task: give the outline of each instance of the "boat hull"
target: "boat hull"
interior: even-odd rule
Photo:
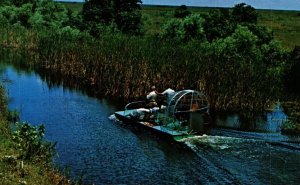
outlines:
[[[174,141],[179,141],[182,139],[191,137],[195,136],[194,134],[190,134],[186,131],[178,131],[169,129],[166,127],[162,125],[159,125],[153,121],[142,121],[134,119],[133,118],[129,116],[132,110],[128,110],[124,111],[120,111],[116,112],[115,113],[116,118],[123,122],[123,123],[132,125],[150,131],[154,133],[158,136],[163,138],[166,139]]]

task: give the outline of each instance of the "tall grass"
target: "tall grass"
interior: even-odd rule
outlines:
[[[252,57],[249,52],[249,57],[242,57],[238,54],[229,54],[223,53],[221,57],[216,55],[218,49],[218,43],[213,44],[207,43],[191,42],[187,45],[183,45],[179,43],[167,41],[154,37],[131,37],[124,35],[104,35],[96,40],[89,36],[84,34],[79,37],[68,39],[62,34],[48,30],[44,30],[35,35],[30,39],[26,38],[20,42],[23,48],[30,57],[26,65],[39,71],[46,80],[50,82],[48,74],[53,77],[58,77],[63,81],[62,83],[77,87],[90,89],[99,96],[108,96],[128,100],[144,98],[151,85],[155,84],[160,91],[170,87],[176,90],[184,89],[194,89],[202,91],[207,95],[212,108],[223,110],[248,110],[252,111],[257,110],[262,110],[278,97],[275,93],[281,88],[281,84],[276,84],[276,80],[272,76],[267,74],[268,67],[259,59]],[[31,31],[25,32],[17,36],[31,35]],[[35,47],[31,47],[25,46],[27,42]],[[37,43],[31,44],[32,39]]]

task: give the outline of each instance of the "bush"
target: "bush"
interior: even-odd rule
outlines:
[[[187,6],[185,5],[181,5],[180,7],[176,8],[175,12],[174,13],[174,17],[177,18],[184,18],[190,15],[191,13],[187,8]]]
[[[181,20],[177,19],[173,19],[163,26],[163,30],[161,34],[161,37],[167,39],[174,39],[180,41],[184,41],[186,42],[192,40],[205,40],[204,31],[202,26],[204,21],[201,17],[201,16],[197,14],[193,14],[193,15],[187,17]]]
[[[234,33],[230,36],[223,39],[218,39],[207,45],[206,51],[201,57],[207,58],[207,64],[202,66],[204,82],[204,91],[209,98],[211,107],[215,107],[224,110],[228,109],[237,111],[241,110],[254,111],[263,111],[270,102],[275,101],[281,96],[283,68],[285,61],[286,52],[279,47],[276,43],[265,45],[264,48],[257,47],[258,38],[246,27],[242,26],[238,26]]]
[[[299,99],[300,97],[300,88],[299,84],[300,78],[300,46],[295,46],[294,50],[291,53],[291,63],[289,69],[287,69],[285,76],[285,84],[287,88],[288,93],[298,96]]]
[[[224,9],[216,9],[218,10],[213,10],[209,12],[210,13],[204,15],[204,18],[205,20],[203,25],[206,37],[208,41],[211,41],[218,38],[224,38],[232,34],[233,33],[236,26],[236,24],[234,24],[231,22],[231,18],[228,10]]]
[[[244,3],[240,3],[240,4],[235,5],[232,12],[232,17],[235,22],[240,23],[257,23],[258,16],[256,10],[251,6]]]
[[[86,30],[90,29],[96,25],[100,24],[108,26],[112,24],[116,24],[118,29],[124,33],[133,35],[137,35],[141,34],[141,19],[140,6],[141,0],[105,0],[103,1],[91,0],[85,2],[83,6],[82,12],[81,12],[83,20],[86,24]]]
[[[124,33],[132,35],[140,35],[141,33],[141,25],[142,27],[141,20],[141,13],[137,11],[133,11],[135,12],[121,12],[118,19],[116,19],[116,23],[119,30]]]
[[[38,1],[40,0],[10,0],[12,4],[18,7],[20,7],[25,4],[29,3],[33,3]]]
[[[17,21],[17,8],[16,8],[12,6],[3,6],[5,7],[0,7],[0,11],[1,19],[5,22],[9,23],[10,24],[15,24]]]
[[[44,137],[45,135],[45,128],[43,125],[36,127],[31,125],[27,123],[16,123],[16,129],[13,133],[13,140],[16,144],[16,148],[19,150],[20,154],[20,158],[24,160],[33,160],[41,162],[45,162],[45,164],[49,163],[54,155],[55,153],[55,144],[50,143],[45,141]]]

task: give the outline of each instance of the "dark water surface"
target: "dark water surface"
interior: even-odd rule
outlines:
[[[17,72],[14,68],[7,66],[1,69],[1,79],[10,79],[5,82],[10,99],[9,107],[20,112],[21,120],[27,121],[35,125],[43,123],[46,128],[46,139],[57,142],[57,149],[58,155],[55,159],[55,163],[62,167],[67,167],[73,179],[81,179],[86,184],[223,184],[297,184],[300,180],[300,152],[297,138],[293,140],[286,136],[282,136],[274,126],[274,123],[261,123],[262,127],[270,127],[270,133],[243,132],[225,129],[214,129],[215,136],[207,136],[197,137],[183,141],[187,147],[168,142],[158,138],[148,133],[128,127],[119,122],[109,118],[113,112],[122,108],[118,103],[103,99],[92,98],[80,92],[59,86],[50,88],[35,72]],[[234,124],[233,118],[229,118],[228,124]],[[285,141],[294,141],[291,144]]]

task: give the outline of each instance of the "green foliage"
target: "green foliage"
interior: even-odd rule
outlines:
[[[185,5],[181,5],[181,6],[175,9],[174,16],[176,18],[184,18],[190,15],[191,13],[187,8],[187,6]]]
[[[289,93],[295,95],[299,98],[300,96],[300,88],[299,84],[300,78],[300,46],[296,46],[292,52],[291,53],[291,60],[290,67],[287,69],[284,77],[285,81],[285,85]]]
[[[12,138],[16,136],[12,137],[11,128],[8,120],[6,120],[7,115],[3,117],[3,115],[7,114],[7,103],[4,88],[0,86],[0,150],[0,171],[1,169],[0,178],[0,184],[18,185],[23,184],[70,184],[64,179],[56,173],[52,172],[48,167],[48,165],[51,160],[47,156],[46,152],[42,154],[42,150],[48,151],[50,150],[46,150],[46,144],[42,147],[37,147],[37,142],[35,142],[37,139],[23,139],[25,138],[34,137],[34,135],[40,135],[44,132],[42,127],[36,130],[39,134],[32,134],[32,131],[24,132],[24,129],[18,133],[15,139],[19,141],[18,143],[13,143]],[[23,157],[18,158],[18,154],[23,153],[27,149],[21,150],[21,146],[25,146],[25,140],[29,143],[33,141],[35,144],[29,144],[39,151],[32,150],[33,152],[31,160],[27,160],[25,161]],[[17,112],[9,112],[11,118],[17,117]],[[24,135],[29,135],[27,136],[21,136],[21,132]],[[17,150],[13,147],[16,146]],[[41,159],[47,159],[45,161]]]
[[[180,37],[184,39],[182,40],[190,40],[194,39],[199,40],[204,40],[205,36],[204,35],[203,25],[202,27],[204,21],[201,17],[200,15],[194,14],[196,15],[192,15],[185,18],[182,23],[183,29],[181,34],[182,36]]]
[[[82,19],[82,16],[79,15],[78,12],[73,12],[71,9],[67,8],[67,17],[68,21],[65,22],[65,26],[69,26],[73,28],[76,28],[82,31],[83,30],[85,29],[85,24]]]
[[[32,4],[25,4],[21,6],[17,11],[17,19],[20,24],[25,27],[30,27],[30,25],[29,20],[33,13],[32,12],[32,6],[33,8]]]
[[[225,42],[227,41],[231,42],[232,40],[234,48],[230,48],[234,50],[231,51],[232,54],[237,54],[237,55],[245,53],[251,53],[253,50],[255,54],[256,46],[258,40],[257,36],[252,33],[247,27],[241,26],[237,26],[237,27],[234,33],[229,37],[225,38]]]
[[[211,106],[216,108],[225,110],[230,107],[231,110],[235,110],[262,111],[272,101],[274,101],[281,96],[283,70],[286,60],[287,52],[280,47],[277,43],[271,43],[262,47],[263,48],[257,47],[258,37],[251,32],[247,27],[242,26],[238,26],[234,33],[230,36],[224,39],[216,40],[210,44],[207,44],[205,48],[205,54],[209,60],[207,64],[203,66],[204,90],[209,97]]]
[[[288,54],[278,43],[273,41],[273,34],[269,29],[241,19],[241,23],[235,19],[228,9],[220,9],[203,14],[193,14],[181,19],[172,19],[164,25],[163,30],[159,37],[152,36],[146,37],[131,37],[119,33],[137,34],[140,28],[138,24],[139,16],[138,6],[130,9],[131,4],[121,4],[126,1],[110,1],[116,3],[108,5],[112,7],[113,15],[107,24],[99,17],[89,17],[92,21],[87,21],[87,25],[82,24],[82,18],[72,11],[50,4],[42,7],[39,3],[32,7],[33,12],[27,23],[38,32],[34,46],[39,54],[38,59],[44,59],[40,61],[34,61],[36,65],[42,67],[47,66],[47,70],[55,71],[62,74],[66,74],[67,78],[94,89],[101,93],[125,98],[136,98],[144,95],[145,87],[149,87],[151,83],[161,84],[162,88],[183,86],[190,88],[201,90],[208,95],[212,107],[217,109],[244,110],[262,110],[270,102],[280,97],[282,86],[283,73],[286,69]],[[18,21],[19,9],[15,8],[8,11],[14,12],[6,19],[5,14],[0,14],[5,20],[14,20],[15,24],[21,24],[26,25],[26,15],[30,15],[28,3],[22,10],[25,14],[23,21]],[[165,11],[156,14],[160,15],[164,14],[171,18],[174,9],[170,9],[169,13]],[[103,8],[99,6],[91,6],[88,14],[96,13],[92,7]],[[244,5],[240,8],[247,12]],[[94,23],[94,18],[100,21]],[[86,34],[89,33],[94,39]],[[147,21],[152,24],[157,23]]]
[[[28,21],[32,28],[39,29],[43,28],[46,24],[45,19],[44,21],[43,15],[39,12],[38,11],[34,13],[32,17],[30,17],[30,19]]]
[[[41,0],[11,0],[11,3],[16,6],[18,7],[22,7],[21,6],[28,3],[32,3],[40,1]]]
[[[206,37],[208,41],[211,41],[218,38],[224,38],[232,34],[236,26],[235,24],[232,24],[231,19],[231,17],[228,9],[218,9],[210,11],[208,14],[204,14],[204,17],[205,21],[203,25]]]
[[[232,12],[232,17],[235,22],[240,23],[257,23],[258,16],[256,10],[251,6],[244,3],[240,3],[240,4],[235,5]]]
[[[283,124],[282,128],[282,132],[285,134],[292,135],[299,135],[300,133],[300,125],[299,123],[297,124],[291,121],[287,121]]]
[[[3,22],[6,22],[10,24],[15,24],[17,21],[17,8],[13,6],[2,6],[4,7],[0,7],[0,12],[1,18]]]
[[[160,34],[162,38],[173,39],[173,38],[177,38],[179,34],[178,33],[180,32],[182,21],[181,21],[177,19],[172,19],[166,23],[163,27],[162,29],[162,33]]]
[[[83,20],[83,21],[88,23],[89,24],[97,23],[110,24],[113,19],[113,11],[111,3],[111,0],[89,0],[84,3],[81,14],[82,14]]]
[[[257,43],[259,46],[263,44],[267,44],[273,40],[274,39],[272,30],[271,30],[268,28],[264,26],[260,26],[255,24],[246,24],[246,25],[252,33],[256,35],[258,38],[258,43]]]
[[[120,12],[115,20],[117,26],[119,30],[125,33],[133,35],[140,35],[141,33],[141,13],[138,11],[123,11],[125,12]]]
[[[53,2],[43,1],[41,4],[36,7],[34,15],[35,14],[37,14],[37,18],[41,16],[42,21],[39,22],[45,27],[56,28],[60,28],[64,27],[65,23],[68,22],[67,10],[66,9],[63,5]]]
[[[170,20],[167,24],[164,25],[163,30],[161,34],[161,37],[165,39],[174,39],[180,41],[184,41],[186,42],[192,40],[203,40],[205,39],[204,32],[202,24],[203,24],[203,20],[200,15],[196,14],[187,17],[183,19],[174,19]]]
[[[16,144],[16,148],[19,150],[20,154],[20,158],[24,160],[34,160],[36,161],[43,162],[46,164],[50,162],[55,153],[55,144],[50,143],[45,141],[44,137],[45,135],[45,128],[43,125],[36,127],[31,125],[27,123],[16,123],[16,129],[13,133],[13,140]]]
[[[14,24],[19,24],[27,28],[37,28],[39,29],[47,27],[48,28],[61,28],[70,21],[65,7],[60,4],[54,2],[48,1],[42,1],[40,2],[36,2],[33,4],[27,3],[29,4],[24,4],[19,7],[12,6],[8,6],[0,7],[0,18],[1,22],[5,23]]]
[[[4,86],[1,83],[0,86],[0,106],[1,114],[0,116],[3,120],[3,116],[5,119],[8,113],[7,108],[7,99]]]
[[[98,26],[94,25],[107,25],[116,24],[118,29],[124,33],[136,35],[141,33],[141,18],[142,16],[140,12],[140,6],[141,0],[103,0],[105,1],[89,0],[91,1],[86,1],[84,5],[81,13],[83,18],[83,21],[86,22],[86,29],[90,29]]]
[[[61,32],[62,36],[67,39],[68,39],[72,40],[70,41],[78,39],[81,37],[82,33],[77,29],[72,28],[69,26],[65,26],[67,27],[62,28],[60,32]]]
[[[0,6],[12,5],[11,4],[11,0],[0,0]]]
[[[2,134],[6,136],[9,132],[9,125],[6,119],[9,115],[8,109],[7,106],[7,97],[6,95],[4,86],[0,83],[0,139]]]

